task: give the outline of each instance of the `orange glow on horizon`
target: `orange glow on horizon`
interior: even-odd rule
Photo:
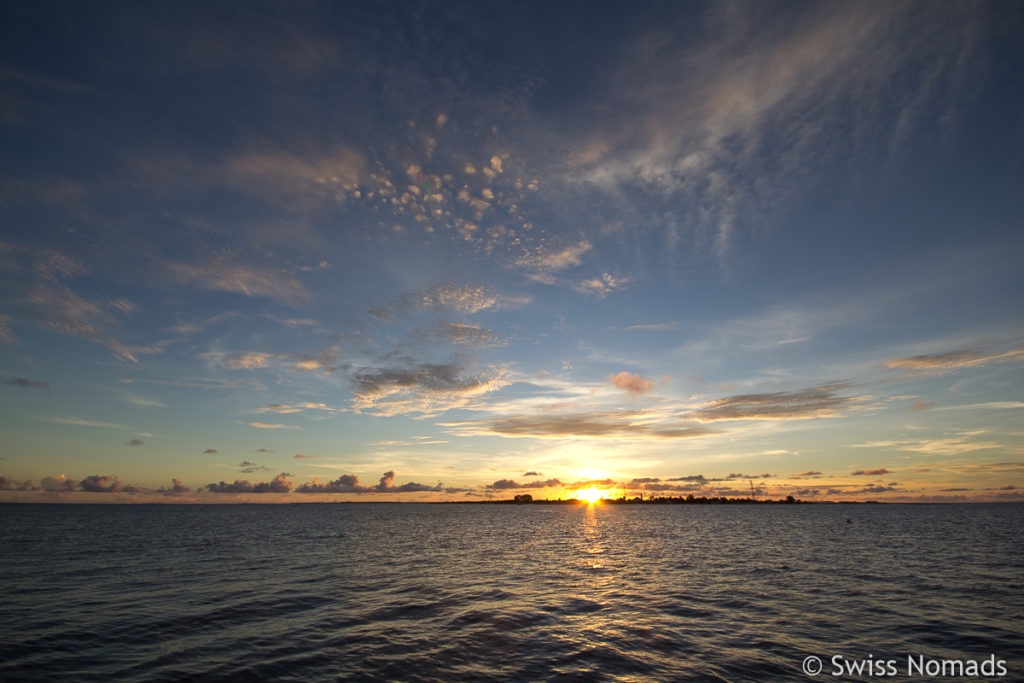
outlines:
[[[586,502],[592,505],[599,502],[603,499],[604,492],[595,487],[588,487],[590,488],[580,489],[573,493],[573,498]]]

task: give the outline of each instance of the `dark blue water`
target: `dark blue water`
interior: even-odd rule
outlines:
[[[851,675],[834,676],[834,663],[894,661],[896,675],[861,676],[862,680],[936,680],[925,675],[907,675],[907,660],[1005,660],[1006,680],[1024,680],[1024,505],[560,506],[358,504],[350,505],[182,506],[0,505],[0,680],[336,680],[340,678],[395,680],[813,680],[800,669],[806,656],[820,656],[824,668],[816,680],[851,680]]]

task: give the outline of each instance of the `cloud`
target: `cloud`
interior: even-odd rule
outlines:
[[[739,229],[816,183],[815,172],[826,164],[841,164],[852,175],[864,167],[864,160],[895,153],[912,134],[942,133],[941,121],[951,121],[970,74],[982,74],[986,61],[980,55],[987,16],[962,5],[945,5],[921,21],[918,4],[862,4],[824,5],[752,19],[751,13],[713,4],[702,16],[688,17],[685,25],[669,20],[638,36],[618,54],[599,115],[577,122],[580,133],[569,156],[572,177],[583,187],[595,186],[621,204],[642,191],[673,200],[676,217],[668,221],[652,207],[650,220],[666,225],[666,240],[672,252],[693,244],[725,254]],[[851,134],[837,143],[834,132],[842,127]],[[701,38],[693,41],[689,28],[699,23]]]
[[[1024,348],[1020,348],[1001,353],[984,354],[977,351],[961,350],[935,354],[920,355],[894,359],[885,362],[884,367],[891,369],[902,369],[920,372],[933,373],[940,373],[965,368],[981,366],[993,362],[1007,362],[1024,360]]]
[[[552,247],[545,245],[536,247],[515,261],[515,266],[527,271],[527,277],[534,282],[550,285],[559,284],[559,278],[554,274],[581,264],[583,255],[592,249],[592,244],[585,239],[579,242],[558,247]]]
[[[258,413],[273,412],[280,414],[289,414],[298,413],[307,410],[318,410],[328,412],[334,412],[338,410],[323,403],[303,402],[294,405],[278,404],[271,404],[254,412]]]
[[[281,473],[269,482],[261,482],[253,484],[246,480],[236,480],[232,483],[219,482],[207,484],[206,489],[213,493],[288,493],[292,488],[293,484],[287,473]]]
[[[652,380],[642,377],[638,374],[632,375],[625,370],[617,374],[610,375],[609,379],[613,385],[628,392],[635,397],[643,394],[649,391],[653,388],[654,384]]]
[[[953,437],[932,439],[866,442],[862,444],[851,444],[851,446],[861,448],[892,448],[931,455],[957,455],[973,451],[1004,447],[998,442],[976,441],[972,438],[983,434],[984,429],[971,432],[965,432]]]
[[[696,475],[689,475],[678,477],[669,478],[668,481],[687,481],[703,483],[715,480],[708,479],[701,474]]]
[[[127,442],[127,445],[135,447],[140,446],[144,444],[143,440],[137,438],[133,438]]]
[[[620,412],[595,412],[582,414],[526,416],[517,416],[485,420],[471,420],[441,423],[441,426],[453,428],[460,435],[493,435],[511,438],[534,438],[553,439],[576,438],[653,439],[669,439],[705,436],[716,432],[701,426],[660,426],[647,422],[651,417],[640,413]]]
[[[204,454],[215,454],[219,451],[218,450],[213,448],[208,448],[203,451]]]
[[[968,409],[993,410],[1003,410],[1024,409],[1024,402],[1016,401],[996,401],[954,406],[948,406],[937,410],[964,410]]]
[[[114,333],[122,319],[132,314],[137,309],[133,303],[123,298],[83,297],[68,283],[91,273],[87,265],[54,249],[2,243],[0,247],[0,289],[4,290],[19,319],[27,321],[55,333],[85,339],[105,346],[119,359],[126,362],[137,363],[137,355],[162,352],[162,346],[140,347],[127,346],[116,339]],[[12,339],[7,324],[12,318],[5,314],[0,321],[4,338]]]
[[[635,487],[646,491],[657,492],[692,492],[705,490],[705,486],[703,483],[683,484],[682,485],[663,483],[647,483]]]
[[[800,477],[809,476],[820,476],[822,473],[819,471],[809,470],[794,476]]]
[[[507,385],[506,373],[502,368],[490,367],[475,375],[464,375],[465,368],[462,360],[442,364],[418,363],[407,358],[404,364],[381,368],[366,368],[355,373],[351,378],[355,387],[353,405],[356,411],[388,416],[392,415],[420,413],[429,416],[464,406],[476,397],[496,391]]]
[[[79,482],[79,486],[85,491],[92,492],[118,492],[124,490],[125,486],[114,476],[109,476],[91,475]]]
[[[50,383],[43,381],[36,381],[25,378],[16,377],[9,379],[3,380],[2,383],[23,388],[29,388],[50,389]]]
[[[425,340],[479,347],[502,347],[509,343],[490,330],[473,324],[466,324],[450,322],[443,323],[439,322],[432,327],[422,332],[419,336]]]
[[[157,489],[157,493],[168,495],[182,495],[191,492],[191,489],[187,487],[179,480],[175,478],[172,478],[172,484],[170,488],[163,488]]]
[[[856,475],[877,476],[891,473],[891,471],[884,468],[876,468],[878,469],[862,470],[857,470],[852,472],[851,475]]]
[[[165,267],[172,278],[182,283],[206,290],[231,292],[249,297],[269,298],[290,305],[297,305],[309,300],[310,296],[304,286],[296,279],[271,267],[260,267],[239,263],[224,261],[211,261],[201,265],[194,265],[182,263],[169,263]]]
[[[252,370],[270,368],[276,366],[297,372],[322,371],[329,374],[335,372],[343,366],[337,362],[340,349],[336,346],[331,346],[312,353],[301,352],[279,353],[248,351],[229,352],[213,351],[202,353],[198,355],[212,364],[232,370]],[[313,407],[314,403],[306,406]]]
[[[59,474],[61,475],[44,477],[41,481],[41,486],[45,491],[54,492],[73,491],[76,487],[76,482],[67,478],[64,474]]]
[[[274,354],[262,352],[236,352],[228,355],[218,352],[208,352],[199,355],[201,357],[229,369],[244,369],[248,370],[268,367],[270,361],[274,358]]]
[[[927,410],[936,406],[935,402],[930,402],[918,401],[911,406],[910,410],[914,412],[918,412]]]
[[[354,475],[345,474],[340,476],[337,480],[321,484],[316,478],[312,483],[303,484],[295,489],[297,493],[362,493],[367,492],[371,489],[359,485],[358,477]]]
[[[532,253],[521,258],[516,262],[518,266],[538,271],[554,272],[580,265],[583,255],[592,249],[592,245],[589,241],[583,240],[577,243],[564,246],[558,249],[544,248],[538,248]]]
[[[736,420],[790,420],[838,417],[842,409],[850,407],[862,399],[854,397],[839,396],[835,393],[845,385],[836,385],[819,386],[794,392],[737,395],[710,402],[700,409],[690,412],[688,416],[701,421]]]
[[[573,285],[573,289],[577,292],[603,298],[613,291],[621,289],[632,282],[632,278],[628,276],[615,276],[607,272],[599,276],[585,279]]]
[[[856,491],[856,493],[866,493],[871,494],[876,493],[880,493],[899,490],[895,485],[891,485],[885,486],[879,485],[877,486],[871,486],[865,487]]]
[[[261,471],[268,471],[268,468],[246,460],[237,465],[241,473],[253,473]]]
[[[301,485],[296,489],[296,493],[389,493],[430,492],[439,492],[443,490],[441,482],[434,486],[430,486],[414,482],[410,482],[396,486],[394,483],[395,477],[394,471],[388,471],[381,476],[377,485],[371,486],[363,486],[359,484],[359,480],[356,475],[346,474],[340,476],[338,480],[321,483],[316,479],[312,482]]]
[[[252,427],[262,429],[286,429],[302,431],[302,427],[298,426],[281,424],[260,422],[262,421],[249,422],[235,421],[241,424],[245,424]]]
[[[127,427],[119,424],[96,421],[79,418],[68,418],[50,417],[45,419],[51,422],[75,426],[81,426],[101,428],[122,429],[127,429]]]
[[[538,472],[534,471],[530,471],[525,473],[521,476],[527,477],[532,476],[541,476],[543,475]]]
[[[663,331],[677,329],[681,323],[677,321],[673,321],[673,322],[631,325],[622,329],[629,330]]]
[[[495,490],[528,489],[550,488],[563,485],[561,481],[557,479],[550,479],[546,481],[539,481],[527,483],[520,483],[507,479],[501,479],[485,486],[486,489]]]
[[[425,290],[408,292],[386,303],[369,310],[369,314],[380,320],[390,320],[397,316],[406,316],[423,311],[446,312],[454,312],[466,314],[475,314],[488,310],[498,310],[530,303],[532,299],[528,297],[513,297],[500,295],[483,286],[476,286],[449,281],[436,284]]]
[[[30,479],[20,483],[7,476],[0,476],[0,490],[10,490],[33,491],[40,490],[40,487],[35,487]]]
[[[227,159],[215,173],[225,182],[243,191],[294,209],[305,210],[327,203],[332,204],[356,192],[367,162],[362,154],[348,147],[335,146],[328,150],[314,150],[292,151],[277,146],[250,150]]]
[[[318,457],[314,455],[296,454],[292,456],[295,459],[315,459]]]

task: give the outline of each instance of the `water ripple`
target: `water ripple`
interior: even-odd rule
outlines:
[[[1024,543],[1020,534],[1024,505],[715,507],[707,506],[469,506],[367,505],[121,507],[0,505],[5,560],[0,566],[5,602],[0,623],[0,680],[409,680],[685,680],[756,681],[801,678],[800,663],[807,655],[906,659],[906,655],[981,660],[992,654],[1006,661],[1012,678],[1024,678],[1024,647],[1019,618],[1024,612]],[[96,546],[98,537],[115,537],[117,542]]]

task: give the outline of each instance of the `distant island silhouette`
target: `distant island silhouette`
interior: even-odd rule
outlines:
[[[736,505],[757,504],[761,505],[812,504],[877,504],[881,501],[852,501],[848,500],[832,501],[805,501],[790,495],[785,498],[777,499],[764,498],[697,497],[691,494],[686,496],[673,496],[601,498],[599,504],[612,505],[673,505],[678,504],[693,505],[719,505],[723,504]],[[468,500],[444,501],[444,503],[459,504],[499,504],[584,505],[590,504],[585,500],[573,498],[543,499],[534,499],[531,494],[519,494],[510,499]]]

